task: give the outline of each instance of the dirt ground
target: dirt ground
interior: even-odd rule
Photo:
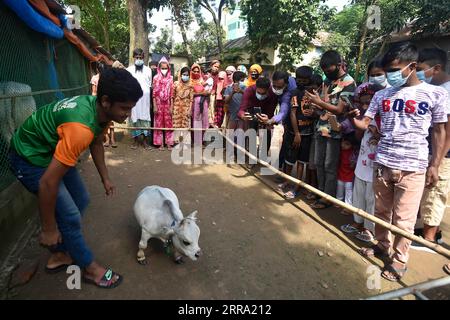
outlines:
[[[290,203],[274,190],[276,177],[262,177],[255,171],[251,172],[238,165],[172,165],[170,151],[131,150],[128,136],[120,140],[118,149],[107,149],[106,156],[111,178],[115,182],[118,192],[113,198],[107,198],[91,158],[79,165],[92,201],[84,217],[84,231],[86,239],[100,263],[110,266],[124,276],[124,282],[116,289],[106,290],[82,283],[81,290],[68,290],[66,286],[67,274],[47,275],[43,269],[49,254],[33,241],[24,254],[39,257],[40,267],[29,283],[10,292],[11,299],[359,299],[402,287],[445,276],[441,266],[448,260],[436,254],[411,250],[409,270],[399,285],[381,279],[381,290],[367,288],[367,268],[373,264],[382,266],[382,260],[364,260],[356,251],[363,243],[341,232],[338,226],[351,221],[351,217],[340,215],[338,209],[332,208],[319,212],[312,210],[303,198]],[[181,265],[175,264],[164,252],[160,242],[152,239],[146,253],[150,264],[143,266],[135,261],[141,232],[131,209],[139,191],[147,185],[158,185],[170,188],[177,194],[184,215],[197,210],[201,229],[200,244],[204,254],[197,262],[187,261]],[[450,299],[449,287],[428,294],[435,299]],[[450,243],[450,219],[448,214],[442,226],[445,243]]]

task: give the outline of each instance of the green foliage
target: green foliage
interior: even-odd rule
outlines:
[[[170,55],[172,50],[172,46],[171,31],[169,28],[165,28],[161,29],[161,34],[157,39],[153,47],[152,51],[156,53]]]
[[[258,1],[248,0],[242,0],[240,4],[242,12],[242,17],[247,20],[248,26],[247,33],[251,42],[251,62],[255,61],[256,56],[264,48],[270,47],[279,49],[279,54],[282,61],[280,65],[289,70],[293,70],[293,65],[300,60],[302,55],[308,51],[308,46],[318,30],[321,20],[319,6],[320,0],[262,0]]]
[[[71,0],[64,3],[80,6],[81,14],[81,26],[87,31],[107,50],[117,59],[123,62],[128,60],[129,36],[129,22],[127,5],[125,0],[114,1],[110,0]]]
[[[198,61],[200,58],[205,57],[211,52],[217,49],[216,27],[213,22],[201,24],[199,29],[195,33],[193,39],[190,39],[189,42],[191,48],[193,59],[194,61]],[[187,54],[184,47],[180,44],[175,46],[175,54]],[[225,41],[224,31],[222,34],[222,40]]]

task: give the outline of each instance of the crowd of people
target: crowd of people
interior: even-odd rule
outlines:
[[[437,244],[443,236],[439,228],[446,207],[450,174],[450,133],[446,118],[450,113],[450,77],[446,71],[448,58],[445,51],[437,48],[429,48],[419,51],[411,42],[394,45],[386,54],[372,61],[367,68],[367,82],[358,84],[347,71],[347,64],[337,51],[330,50],[321,55],[320,64],[323,75],[314,72],[312,66],[299,66],[293,76],[284,71],[276,71],[269,77],[260,65],[254,64],[247,70],[245,66],[228,66],[223,70],[220,60],[213,60],[207,69],[197,64],[180,69],[174,82],[169,62],[165,57],[148,67],[144,65],[144,53],[140,48],[133,51],[134,64],[126,69],[142,84],[143,96],[134,108],[129,122],[132,127],[185,128],[200,128],[219,127],[244,131],[254,129],[265,135],[266,146],[258,146],[270,152],[271,138],[274,126],[281,125],[284,131],[282,145],[278,156],[280,169],[301,179],[329,195],[376,216],[389,223]],[[392,257],[382,274],[388,280],[397,281],[405,274],[411,241],[401,236],[393,237],[386,229],[354,214],[353,220],[341,227],[342,231],[372,245],[361,249],[361,254],[367,257],[375,255]],[[171,149],[176,145],[189,149],[194,135],[189,131],[151,131],[137,129],[133,131],[135,149],[140,145],[147,149]],[[287,199],[294,199],[302,193],[301,187],[282,180],[277,186]],[[329,201],[305,191],[306,197],[317,211],[332,206]],[[238,144],[245,145],[245,136],[234,136]],[[115,146],[114,136],[109,136],[104,144]],[[413,243],[413,248],[427,249],[418,243]],[[234,152],[227,150],[227,158],[234,158]],[[202,134],[200,140],[193,143],[204,143]],[[350,215],[344,208],[341,214]],[[263,151],[259,157],[268,156]]]

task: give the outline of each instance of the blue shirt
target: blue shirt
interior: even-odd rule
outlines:
[[[284,93],[280,96],[279,97],[280,110],[278,114],[274,116],[274,122],[278,124],[278,123],[282,122],[284,123],[288,117],[291,109],[291,102],[292,92],[296,89],[297,89],[296,81],[294,77],[289,77],[288,84],[287,88],[286,88]]]

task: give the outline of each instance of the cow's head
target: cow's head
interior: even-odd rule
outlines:
[[[189,258],[194,261],[201,256],[201,250],[198,244],[200,234],[200,230],[196,222],[196,217],[197,211],[195,211],[185,218],[173,229],[172,234],[173,234],[172,241],[175,248],[181,253]]]

